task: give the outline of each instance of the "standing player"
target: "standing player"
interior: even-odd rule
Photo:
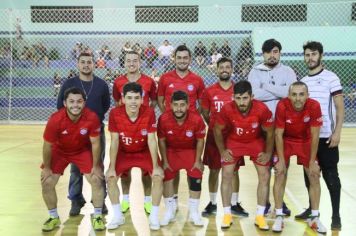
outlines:
[[[318,150],[317,155],[324,180],[328,188],[330,194],[332,207],[332,217],[331,230],[341,230],[341,220],[339,212],[340,204],[340,195],[341,185],[338,170],[339,153],[338,146],[340,142],[341,131],[344,118],[344,106],[342,86],[339,79],[336,74],[323,68],[321,62],[323,55],[323,46],[320,42],[310,41],[303,46],[304,54],[304,60],[309,70],[308,75],[300,80],[306,83],[309,89],[310,97],[315,99],[320,103],[323,119],[323,125],[320,131]],[[298,219],[304,219],[308,217],[311,212],[310,206],[306,211],[295,217]],[[309,189],[309,182],[307,176],[305,175],[306,188]]]
[[[276,172],[274,186],[274,194],[276,213],[276,219],[272,229],[275,232],[281,232],[284,226],[283,219],[282,205],[284,192],[284,182],[286,177],[286,172],[289,166],[289,160],[292,155],[297,155],[298,158],[297,163],[303,165],[304,169],[308,176],[310,183],[309,189],[312,209],[312,215],[308,222],[309,226],[314,229],[319,233],[326,234],[326,229],[320,221],[319,216],[320,188],[320,168],[317,159],[317,153],[320,128],[322,125],[322,118],[320,104],[315,100],[308,98],[308,89],[305,83],[297,81],[290,86],[288,98],[281,99],[277,105],[275,120],[275,135],[276,149],[278,157],[276,161],[275,168]]]
[[[233,82],[230,80],[233,70],[232,60],[223,56],[217,63],[217,74],[219,78],[219,82],[216,83],[205,89],[201,100],[202,114],[207,124],[209,124],[209,128],[206,142],[203,163],[209,166],[209,189],[210,201],[203,212],[203,216],[208,216],[212,214],[216,214],[217,206],[217,197],[219,174],[221,167],[221,158],[218,150],[216,146],[213,131],[214,125],[217,117],[223,105],[233,100]],[[239,177],[238,173],[239,163],[236,166],[234,177],[232,183],[231,210],[232,214],[248,217],[248,213],[243,209],[238,201],[239,181]],[[223,133],[225,138],[226,129]]]
[[[268,182],[270,177],[270,173],[269,169],[271,156],[273,150],[274,138],[273,118],[271,112],[266,105],[259,101],[253,99],[251,84],[247,81],[239,81],[234,86],[234,101],[230,102],[223,106],[215,123],[214,130],[215,141],[221,155],[222,175],[221,192],[224,211],[224,215],[221,228],[226,229],[230,227],[232,223],[231,206],[232,180],[236,163],[246,155],[253,161],[258,175],[257,200],[257,212],[255,220],[255,225],[261,230],[270,230],[264,218],[264,213],[266,206],[266,198],[268,190]],[[229,130],[225,142],[222,132],[227,126]],[[265,131],[265,141],[262,132]]]
[[[157,103],[157,99],[156,86],[155,82],[151,78],[144,74],[140,73],[141,59],[140,54],[134,51],[130,51],[125,54],[125,60],[126,74],[119,77],[114,81],[113,92],[113,96],[117,106],[122,105],[123,93],[123,86],[129,82],[135,82],[141,85],[143,90],[143,105],[148,106],[154,107]],[[123,195],[123,199],[121,203],[122,212],[127,212],[130,207],[129,200],[129,193],[131,181],[131,171],[121,176],[121,180]],[[144,192],[145,196],[144,201],[144,209],[147,214],[149,214],[151,210],[152,206],[151,199],[151,189],[152,181],[150,175],[147,173],[142,173],[142,180],[144,188]]]
[[[190,65],[192,60],[191,51],[184,45],[179,45],[174,52],[174,61],[176,69],[168,72],[162,75],[159,82],[158,87],[158,98],[157,96],[158,105],[162,113],[166,110],[170,110],[170,100],[172,95],[174,91],[180,90],[184,91],[188,94],[189,104],[189,110],[193,111],[197,111],[197,105],[200,104],[200,99],[204,89],[204,83],[202,78],[188,69]],[[177,196],[179,181],[179,173],[174,181],[175,195],[175,201],[177,204]],[[175,207],[177,210],[177,205]]]
[[[68,164],[73,163],[77,165],[81,173],[83,173],[90,184],[92,188],[92,197],[94,208],[94,214],[92,220],[94,230],[105,230],[102,214],[102,209],[104,198],[104,194],[102,182],[103,178],[103,172],[100,157],[100,123],[96,114],[85,107],[85,94],[78,88],[70,88],[65,91],[63,103],[65,106],[53,114],[48,121],[44,133],[43,156],[43,160],[41,176],[42,195],[48,209],[50,217],[43,225],[42,230],[46,232],[53,230],[61,224],[57,210],[57,197],[55,187]]]
[[[103,120],[106,112],[107,112],[110,106],[110,95],[108,86],[104,80],[98,77],[93,74],[94,66],[93,56],[91,53],[83,52],[79,54],[77,66],[79,71],[79,76],[68,79],[64,82],[59,93],[57,101],[57,109],[63,108],[64,91],[69,88],[74,87],[82,89],[85,95],[86,103],[86,107],[96,113],[101,122],[100,145],[101,147],[100,156],[103,163],[105,156],[105,132]],[[71,164],[69,187],[69,194],[68,198],[72,201],[70,212],[70,216],[75,216],[80,214],[80,209],[85,205],[85,200],[82,194],[83,180],[81,173],[75,164]],[[107,209],[104,202],[103,213],[107,214]],[[106,185],[103,179],[104,191],[106,195]]]
[[[197,113],[193,111],[188,111],[189,106],[187,93],[178,90],[172,94],[171,103],[171,109],[162,114],[158,121],[158,128],[159,146],[164,168],[164,195],[166,206],[166,210],[164,218],[160,225],[167,225],[175,219],[174,198],[173,200],[174,190],[173,181],[180,169],[185,169],[188,177],[189,195],[189,220],[195,225],[200,226],[204,225],[199,212],[199,202],[201,191],[201,186],[203,167],[201,160],[204,147],[205,129],[205,124],[201,116]]]
[[[163,184],[162,185],[163,175],[163,170],[160,168],[157,148],[156,133],[156,127],[155,114],[152,108],[142,105],[143,101],[142,95],[143,91],[141,85],[133,82],[129,82],[123,88],[123,100],[124,106],[114,108],[110,111],[109,122],[109,130],[111,134],[110,157],[110,166],[106,173],[109,195],[113,208],[114,217],[108,225],[108,229],[115,229],[125,222],[122,214],[119,199],[119,189],[117,183],[120,176],[124,173],[130,171],[133,167],[137,167],[144,171],[149,173],[152,177],[153,184],[152,189],[152,208],[149,218],[150,228],[157,231],[160,227],[158,216],[160,199],[161,199]]]
[[[262,46],[263,59],[265,60],[261,63],[253,67],[248,76],[248,81],[251,83],[255,99],[259,100],[265,103],[271,111],[274,117],[276,106],[279,100],[288,96],[288,89],[290,85],[297,80],[296,75],[292,68],[281,63],[280,58],[282,48],[281,43],[274,39],[269,39],[264,42]],[[291,212],[283,202],[283,213],[288,216],[290,216]],[[269,192],[268,190],[267,201],[267,205],[265,214],[267,214],[270,208],[269,197]],[[285,188],[286,182],[285,181],[284,186]]]

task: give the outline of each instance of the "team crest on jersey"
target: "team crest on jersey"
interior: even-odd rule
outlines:
[[[323,121],[322,117],[320,117],[316,120],[319,122],[323,122]]]
[[[171,84],[167,87],[171,88],[174,88],[174,84]]]
[[[141,131],[141,135],[146,136],[148,132],[147,131],[146,129],[142,129]]]
[[[310,121],[310,117],[309,116],[306,116],[306,118],[305,116],[303,120],[305,123]]]
[[[218,100],[218,96],[214,96],[213,99],[214,100]]]
[[[81,128],[80,131],[81,136],[82,135],[86,135],[88,132],[89,131],[85,128]]]
[[[252,123],[251,127],[254,129],[258,127],[258,123],[257,122],[253,122],[255,123]]]
[[[194,90],[194,86],[191,84],[190,83],[187,87],[188,91],[193,91]]]
[[[187,130],[186,133],[187,138],[188,137],[192,137],[193,136],[193,132],[191,130]]]

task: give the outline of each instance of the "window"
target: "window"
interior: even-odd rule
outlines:
[[[34,23],[93,23],[93,6],[31,6],[31,21]]]
[[[198,6],[135,6],[135,22],[138,23],[187,23],[198,22],[199,10]]]

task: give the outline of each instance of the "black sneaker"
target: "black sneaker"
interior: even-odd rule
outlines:
[[[85,205],[86,201],[83,199],[79,199],[81,200],[73,200],[71,206],[71,208],[69,214],[71,216],[76,216],[80,214],[80,212],[81,208]]]
[[[270,212],[271,204],[269,203],[267,203],[265,209],[264,214],[265,216],[269,214]]]
[[[331,230],[341,230],[342,225],[341,224],[341,218],[338,216],[334,216],[332,217]]]
[[[285,203],[283,201],[282,211],[285,216],[290,216],[291,214],[291,210],[287,207]]]
[[[249,215],[250,214],[246,211],[245,210],[241,205],[240,203],[235,204],[237,205],[232,205],[231,208],[231,213],[234,215],[245,217],[248,217]]]
[[[216,204],[212,204],[210,201],[209,203],[206,207],[202,213],[202,216],[205,217],[212,215],[216,215],[217,210],[217,206]]]
[[[295,215],[295,219],[298,220],[305,220],[309,218],[311,214],[311,207],[308,208],[303,212],[298,215]]]

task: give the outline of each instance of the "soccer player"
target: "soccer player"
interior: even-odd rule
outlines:
[[[292,155],[297,155],[297,164],[303,165],[304,169],[307,174],[310,183],[309,190],[311,202],[312,215],[308,222],[309,226],[314,229],[319,233],[326,234],[326,229],[320,221],[319,216],[320,188],[320,168],[317,159],[317,153],[319,138],[320,127],[322,126],[322,117],[320,105],[316,100],[308,98],[308,89],[305,83],[299,81],[294,83],[290,86],[288,98],[281,99],[277,105],[275,119],[275,141],[278,160],[274,160],[276,173],[273,192],[274,194],[276,213],[276,219],[272,229],[275,232],[281,232],[284,226],[283,219],[282,205],[285,188],[284,183],[286,177],[286,171],[289,166],[289,160]]]
[[[61,109],[63,106],[64,91],[69,88],[74,87],[82,89],[84,93],[86,101],[86,107],[90,109],[97,114],[98,117],[101,122],[100,145],[101,147],[100,156],[103,163],[105,156],[105,132],[103,120],[110,106],[110,95],[108,86],[104,80],[94,75],[94,65],[93,56],[91,53],[83,52],[79,54],[77,66],[79,71],[79,75],[66,80],[63,84],[59,93],[57,101],[57,109]],[[69,186],[68,190],[69,194],[68,198],[71,200],[70,216],[75,216],[80,214],[80,209],[84,206],[86,202],[82,194],[83,178],[79,170],[75,164],[71,164]],[[104,202],[103,208],[103,212],[105,215],[108,211]],[[104,179],[103,181],[104,191],[106,196],[106,185]]]
[[[263,58],[263,62],[254,66],[248,75],[248,80],[251,84],[255,99],[264,102],[268,107],[271,111],[274,117],[276,106],[279,100],[288,96],[288,89],[290,85],[297,80],[296,75],[292,68],[281,63],[280,60],[282,45],[277,40],[273,39],[268,39],[263,43],[262,48]],[[283,202],[283,214],[290,216],[291,212]],[[265,214],[268,214],[271,205],[269,201],[269,192],[268,190],[267,201],[267,205]],[[283,184],[286,185],[286,182]]]
[[[143,101],[142,95],[143,91],[141,85],[134,82],[129,82],[123,86],[123,100],[124,106],[115,107],[110,111],[109,120],[109,130],[111,135],[110,156],[110,164],[106,174],[109,195],[113,209],[114,217],[108,225],[108,229],[115,229],[125,222],[122,214],[119,199],[119,190],[117,182],[120,176],[135,167],[137,167],[151,175],[153,184],[152,189],[152,209],[149,217],[150,227],[153,230],[158,230],[160,227],[158,215],[159,207],[163,186],[163,173],[158,155],[156,136],[156,123],[154,110],[150,107],[142,105]]]
[[[232,74],[233,70],[232,60],[223,56],[217,63],[217,74],[219,78],[219,81],[204,90],[201,101],[202,114],[207,124],[209,124],[209,128],[205,147],[203,163],[209,167],[209,189],[210,201],[201,215],[208,216],[216,213],[217,209],[217,197],[219,174],[221,167],[221,158],[218,150],[216,146],[213,131],[216,118],[224,104],[233,101],[233,84],[230,78]],[[238,201],[239,183],[239,177],[238,172],[239,164],[244,164],[243,162],[236,165],[232,186],[231,207],[232,214],[248,217],[248,213],[243,209]]]
[[[130,51],[125,54],[125,60],[126,74],[119,77],[115,79],[113,89],[113,96],[117,106],[122,105],[123,93],[123,86],[129,82],[135,82],[141,85],[143,90],[143,105],[148,106],[154,107],[157,103],[157,91],[156,84],[153,79],[144,74],[140,73],[141,58],[140,54],[134,51]],[[123,199],[121,202],[121,209],[124,213],[128,211],[130,207],[129,194],[130,187],[131,181],[131,171],[121,176],[121,182],[123,195]],[[142,181],[144,188],[144,209],[147,214],[149,214],[151,210],[152,206],[151,197],[151,189],[152,181],[150,175],[147,173],[142,173]]]
[[[338,146],[340,142],[341,131],[344,118],[344,105],[343,92],[340,80],[336,74],[328,70],[324,69],[321,62],[323,57],[323,46],[320,42],[310,41],[303,46],[304,54],[304,61],[308,68],[308,75],[300,80],[308,85],[310,97],[320,102],[323,119],[323,125],[320,130],[318,150],[317,154],[320,167],[325,182],[328,188],[331,199],[332,209],[332,217],[331,230],[341,230],[341,220],[339,212],[340,204],[340,195],[341,185],[338,171],[339,151]],[[311,212],[310,206],[306,211],[295,217],[298,219],[307,219]],[[304,176],[307,188],[309,190],[309,184],[306,172]]]
[[[171,104],[171,109],[162,114],[158,121],[158,128],[159,148],[163,162],[164,172],[164,196],[166,207],[165,218],[161,221],[161,225],[166,225],[175,220],[174,198],[173,200],[174,190],[173,181],[178,172],[182,169],[186,170],[188,178],[189,194],[189,219],[195,226],[203,226],[204,223],[200,216],[199,209],[199,202],[201,191],[201,186],[203,167],[201,159],[204,147],[205,129],[205,124],[200,114],[188,110],[189,105],[187,93],[179,90],[172,93]]]
[[[263,102],[253,99],[251,84],[247,81],[243,80],[238,82],[234,86],[234,101],[224,105],[218,117],[214,127],[214,131],[215,141],[221,156],[222,174],[221,192],[224,211],[224,215],[221,228],[226,229],[230,227],[232,223],[231,206],[232,180],[236,163],[246,155],[250,157],[254,164],[258,175],[257,200],[257,211],[255,221],[255,225],[261,230],[270,230],[266,222],[264,216],[264,211],[266,207],[268,184],[270,176],[269,166],[274,143],[274,130],[272,113]],[[224,142],[223,130],[228,127],[227,137]],[[265,140],[262,133],[265,132]]]
[[[94,230],[105,230],[102,214],[102,209],[104,198],[104,191],[102,181],[104,179],[102,165],[100,159],[100,133],[101,127],[100,122],[96,114],[89,109],[85,107],[86,96],[81,89],[72,87],[66,90],[64,94],[64,99],[63,101],[64,107],[52,114],[46,126],[43,137],[44,138],[43,151],[43,160],[41,176],[42,195],[48,209],[50,217],[43,225],[42,231],[52,231],[61,224],[57,210],[57,197],[55,187],[68,164],[74,163],[84,175],[92,187],[92,199],[94,207],[94,214],[92,220]]]

